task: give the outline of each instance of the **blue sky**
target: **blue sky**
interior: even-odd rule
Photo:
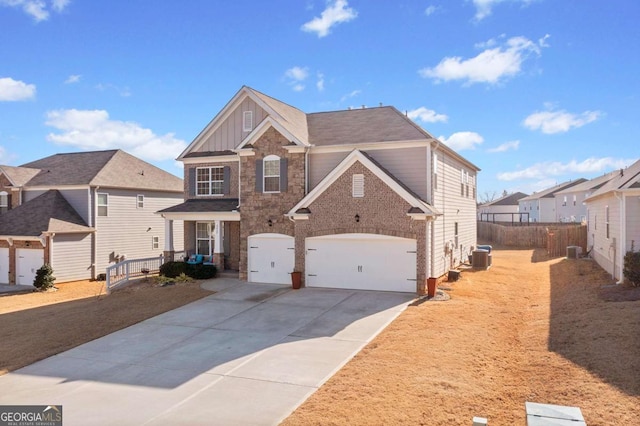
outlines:
[[[365,106],[392,105],[409,114],[419,125],[480,167],[478,195],[480,200],[505,191],[533,192],[570,179],[595,177],[639,159],[640,111],[640,3],[636,0],[593,1],[575,0],[456,0],[424,1],[319,0],[233,1],[187,0],[180,2],[149,0],[0,0],[0,164],[18,165],[59,152],[121,148],[180,176],[181,169],[174,159],[244,84],[308,112],[325,111]]]

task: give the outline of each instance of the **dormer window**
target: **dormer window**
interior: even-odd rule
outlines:
[[[264,179],[264,192],[280,192],[280,158],[274,155],[270,155],[265,157],[263,161]]]
[[[249,132],[253,130],[253,112],[251,111],[244,111],[243,114],[243,131],[245,132]]]

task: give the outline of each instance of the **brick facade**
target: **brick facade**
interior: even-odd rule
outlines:
[[[298,220],[295,225],[296,269],[303,272],[303,280],[305,275],[305,239],[309,237],[349,233],[368,233],[415,239],[417,243],[417,293],[423,293],[426,279],[426,242],[427,222],[423,220],[414,220],[406,215],[411,206],[385,183],[360,163],[355,163],[345,172],[308,207],[311,212],[308,220]],[[352,174],[364,174],[365,197],[361,198],[352,197]],[[359,223],[355,219],[356,213],[359,217]]]
[[[288,145],[289,141],[272,127],[264,133],[253,145],[255,156],[241,156],[241,166],[242,174],[241,178],[240,239],[240,254],[239,265],[240,277],[243,281],[248,279],[247,268],[247,242],[250,235],[265,233],[279,233],[294,236],[294,224],[284,216],[292,207],[304,197],[305,180],[305,153],[289,153],[283,146]],[[282,188],[280,193],[268,193],[256,192],[256,160],[260,160],[269,155],[275,155],[288,160],[288,167],[287,178],[288,184],[286,190]],[[269,227],[268,220],[272,220]]]
[[[16,284],[17,274],[16,276],[17,268],[17,255],[16,250],[19,249],[44,250],[44,263],[46,264],[51,262],[50,255],[50,250],[47,248],[50,247],[50,237],[47,237],[47,244],[45,248],[40,241],[20,241],[14,240],[11,245],[7,240],[0,240],[0,247],[9,248],[9,284]],[[55,270],[54,275],[55,277]]]

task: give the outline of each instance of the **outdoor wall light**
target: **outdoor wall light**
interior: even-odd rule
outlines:
[[[360,221],[360,217],[359,214],[356,214],[355,217],[355,221],[358,222]]]
[[[272,227],[273,226],[273,222],[270,218],[268,221],[268,223],[267,221],[269,227]]]

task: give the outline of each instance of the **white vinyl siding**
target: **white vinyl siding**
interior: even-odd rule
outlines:
[[[365,151],[370,156],[390,173],[402,182],[418,195],[424,199],[428,197],[427,182],[427,147],[418,147],[414,148],[392,149],[369,149]],[[348,152],[335,152],[331,153],[312,153],[309,157],[309,181],[310,185],[309,190],[311,190],[350,153]]]
[[[70,205],[74,208],[87,224],[90,224],[90,208],[91,210],[89,199],[90,190],[88,189],[59,189],[59,191]],[[22,202],[23,204],[46,192],[43,190],[27,190],[22,193]]]
[[[145,209],[139,209],[135,208],[136,191],[109,189],[109,217],[96,217],[96,245],[96,274],[104,273],[107,266],[114,261],[114,257],[125,255],[127,259],[144,258],[162,255],[165,246],[164,227],[164,218],[155,212],[183,202],[183,193],[175,193],[149,192],[145,194]],[[184,247],[184,230],[182,221],[173,221],[174,251],[182,251]],[[155,235],[159,237],[159,247],[154,250],[151,238]]]
[[[51,265],[54,271],[53,275],[56,277],[56,282],[61,282],[90,279],[92,271],[91,266],[92,262],[91,258],[92,236],[88,234],[55,234],[51,248]]]
[[[250,132],[244,130],[244,121],[245,117],[244,113],[250,111],[252,114],[254,128],[267,117],[267,113],[251,99],[246,98],[219,126],[215,131],[210,134],[205,142],[198,150],[198,152],[206,152],[232,150],[238,146]]]
[[[465,260],[472,247],[477,245],[476,214],[476,202],[474,197],[466,196],[466,188],[463,194],[461,188],[466,180],[470,186],[475,186],[475,174],[468,169],[455,158],[442,151],[437,153],[438,159],[438,169],[439,183],[438,188],[434,190],[434,207],[444,214],[433,221],[433,269],[431,274],[436,277],[446,274],[451,266],[455,267]],[[456,222],[458,229],[458,234],[456,240]],[[431,263],[431,258],[426,260]]]

